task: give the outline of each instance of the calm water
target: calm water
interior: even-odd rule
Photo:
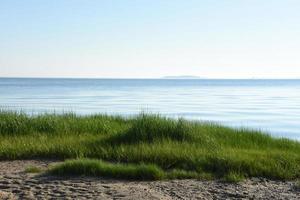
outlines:
[[[73,111],[81,114],[98,113],[120,114],[125,115],[135,114],[143,111],[156,112],[173,117],[180,116],[191,119],[207,120],[220,122],[227,125],[248,127],[265,130],[276,136],[282,137],[287,137],[300,140],[300,80],[173,80],[153,79],[149,80],[113,79],[12,79],[0,78],[0,108],[22,110],[29,113],[56,112],[62,112]]]

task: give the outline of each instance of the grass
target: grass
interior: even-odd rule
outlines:
[[[40,168],[36,166],[28,166],[27,168],[26,166],[25,172],[28,173],[40,173],[44,171]]]
[[[300,143],[292,140],[275,138],[259,131],[244,129],[235,129],[212,123],[170,119],[159,115],[147,114],[141,114],[137,116],[128,118],[117,116],[97,115],[81,116],[71,113],[59,115],[55,114],[46,114],[35,116],[29,116],[20,112],[0,111],[0,160],[45,158],[52,159],[75,159],[60,166],[61,170],[57,168],[52,173],[62,174],[97,175],[119,178],[142,179],[203,178],[219,178],[233,182],[250,177],[263,177],[272,179],[295,180],[300,178]],[[83,171],[75,171],[81,167]],[[152,173],[153,177],[147,176]],[[157,176],[156,172],[162,175]]]
[[[202,178],[208,179],[212,177],[207,174],[200,174],[196,172],[175,169],[166,171],[154,164],[133,164],[115,163],[111,163],[96,159],[74,159],[72,160],[68,160],[51,168],[48,172],[53,175],[66,176],[71,176],[75,175],[82,176],[96,176],[112,178],[135,180],[152,180],[175,179]]]
[[[93,176],[110,177],[124,179],[147,180],[158,180],[164,178],[164,171],[160,168],[154,165],[148,164],[142,164],[138,165],[130,164],[114,164],[93,159],[82,159],[78,160],[69,160],[59,165],[52,168],[49,172],[56,175],[66,176],[67,175],[76,175]]]
[[[239,173],[234,172],[230,172],[224,176],[223,179],[225,182],[232,183],[237,183],[243,180],[244,180],[245,177],[241,174]]]
[[[295,188],[299,190],[300,190],[300,180],[297,180],[295,184]]]

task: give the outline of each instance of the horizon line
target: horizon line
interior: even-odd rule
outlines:
[[[219,78],[221,77],[208,77],[188,76],[172,76],[152,77],[62,77],[44,77],[42,76],[38,77],[32,76],[34,77],[28,76],[0,76],[1,79],[113,79],[125,79],[123,80],[130,79],[135,80],[147,79],[151,80],[152,79],[156,79],[175,80],[300,80],[300,77],[289,78],[285,77],[270,77],[245,77],[247,78],[240,77],[242,78],[225,77]]]

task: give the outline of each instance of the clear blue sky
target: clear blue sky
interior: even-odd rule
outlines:
[[[150,78],[171,75],[191,75],[215,78],[249,78],[253,77],[278,78],[300,78],[300,0],[156,0],[36,0],[0,0],[0,76],[29,77],[142,77]]]

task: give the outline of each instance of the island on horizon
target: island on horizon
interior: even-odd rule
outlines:
[[[181,75],[179,76],[163,76],[162,79],[206,79],[208,78],[196,76],[190,75]]]

